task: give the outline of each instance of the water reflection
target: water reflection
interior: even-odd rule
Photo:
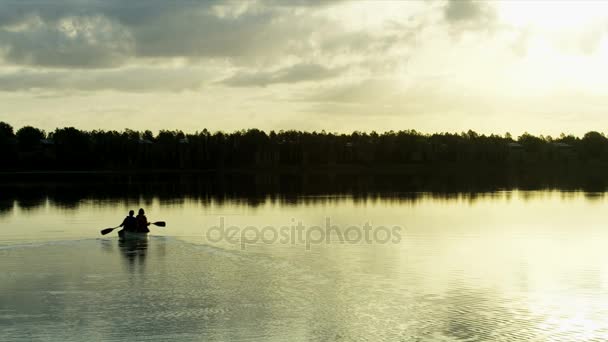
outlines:
[[[0,199],[0,216],[6,214],[10,213],[14,209],[15,203],[13,200],[5,199]]]
[[[107,203],[150,206],[157,200],[165,207],[179,207],[187,201],[196,201],[205,205],[221,205],[225,203],[254,207],[262,206],[267,204],[305,206],[351,200],[356,204],[364,205],[378,201],[400,203],[415,203],[430,198],[436,200],[474,202],[510,198],[512,191],[518,191],[524,201],[547,195],[553,189],[559,189],[560,196],[565,199],[577,197],[581,192],[589,201],[601,201],[605,197],[608,180],[598,179],[591,181],[587,178],[549,176],[544,178],[532,174],[525,177],[479,174],[449,174],[368,175],[355,174],[279,175],[241,174],[210,174],[143,174],[138,176],[117,174],[61,175],[4,175],[0,182],[0,216],[9,214],[15,210],[30,211],[49,205],[67,210],[77,210],[83,205],[94,205],[103,206]]]
[[[118,244],[121,254],[124,258],[125,264],[129,272],[132,273],[136,271],[136,269],[142,272],[145,271],[145,265],[149,242],[147,237],[145,238],[134,238],[130,239],[118,238]]]
[[[90,197],[79,199],[75,209],[66,209],[49,193],[39,206],[21,205],[18,199],[5,202],[11,215],[0,218],[5,229],[0,232],[0,321],[4,340],[127,340],[131,339],[197,341],[203,340],[296,341],[567,341],[608,340],[608,255],[604,244],[607,238],[603,193],[540,191],[505,191],[479,194],[418,192],[399,194],[372,193],[368,196],[343,194],[295,196],[268,195],[254,205],[236,197],[186,195],[180,199],[146,194],[153,220],[167,220],[167,228],[151,227],[153,236],[146,240],[121,241],[114,235],[99,236],[99,230],[122,218],[126,206],[133,207],[141,199],[119,196],[114,199]],[[401,224],[405,229],[400,244],[320,244],[308,251],[300,245],[262,244],[247,246],[247,250],[203,241],[204,228],[217,223],[220,216],[235,225],[280,226],[297,217],[309,224],[322,224],[328,215],[340,227],[371,221],[376,225]],[[34,243],[13,240],[28,235],[41,240]]]
[[[394,174],[323,173],[319,174],[270,174],[248,173],[202,173],[140,174],[136,175],[122,174],[57,174],[36,175],[3,174],[0,183],[1,202],[0,211],[12,200],[19,200],[21,208],[32,208],[42,205],[47,198],[62,207],[77,207],[79,203],[90,199],[136,201],[157,197],[164,202],[179,205],[186,197],[206,202],[240,201],[251,206],[262,205],[266,200],[297,203],[318,201],[322,195],[347,196],[355,199],[386,198],[396,197],[401,199],[414,201],[430,192],[434,196],[449,199],[465,196],[468,200],[474,201],[500,190],[550,190],[554,189],[595,193],[602,196],[608,187],[608,177],[604,175],[580,175],[557,170],[551,172],[528,170],[524,172],[496,169],[490,172],[486,170],[468,170],[464,172],[431,170],[426,172],[413,172]]]

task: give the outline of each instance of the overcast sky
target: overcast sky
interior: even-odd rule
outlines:
[[[70,125],[85,129],[180,129],[191,132],[204,129],[230,131],[244,128],[318,130],[345,132],[414,129],[426,132],[458,132],[470,129],[485,133],[581,134],[590,130],[608,131],[608,2],[525,1],[493,2],[450,1],[401,2],[357,1],[303,1],[275,0],[253,2],[81,0],[48,1],[0,0],[0,119],[17,127],[30,124],[47,130]]]

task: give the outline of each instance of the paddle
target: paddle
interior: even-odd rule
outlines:
[[[119,226],[112,228],[108,228],[101,230],[101,235],[105,235],[111,232],[115,229],[120,228],[120,226]]]
[[[104,235],[108,234],[114,230],[118,228],[120,228],[120,226],[116,226],[118,227],[108,228],[101,230],[101,234]],[[166,222],[162,221],[156,221],[158,222],[149,223],[151,224],[160,227],[166,227]]]

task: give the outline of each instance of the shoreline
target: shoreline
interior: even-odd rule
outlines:
[[[398,164],[372,165],[348,164],[322,165],[315,166],[307,165],[271,167],[231,167],[200,169],[167,169],[155,168],[133,169],[65,170],[57,169],[53,170],[29,169],[1,170],[0,175],[69,175],[73,174],[82,175],[101,175],[106,174],[110,175],[151,174],[207,174],[211,173],[222,174],[317,174],[331,173],[362,174],[381,174],[418,173],[433,173],[449,171],[466,172],[486,170],[502,171],[506,172],[519,171],[559,170],[568,171],[608,171],[608,162],[586,162],[588,163],[554,164],[501,164],[473,163],[469,164],[453,163]]]

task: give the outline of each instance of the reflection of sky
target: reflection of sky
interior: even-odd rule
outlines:
[[[206,337],[217,340],[240,339],[250,336],[265,336],[275,329],[274,335],[288,336],[291,330],[278,330],[293,323],[281,316],[289,308],[281,302],[290,293],[282,293],[278,286],[286,286],[284,282],[279,283],[261,268],[254,269],[255,260],[247,260],[235,255],[195,248],[180,242],[154,237],[147,246],[145,264],[131,262],[117,241],[92,240],[60,245],[49,245],[32,248],[14,248],[2,262],[5,272],[0,281],[3,307],[2,323],[10,328],[4,332],[4,338],[29,340],[34,339],[65,341],[88,339],[101,340],[123,340],[136,336],[142,339],[148,336],[156,340],[200,340]]]
[[[144,203],[150,220],[167,220],[167,228],[152,227],[152,236],[146,245],[120,244],[114,233],[101,237],[98,230],[119,223],[127,209],[141,204],[88,200],[66,209],[49,201],[26,210],[17,204],[0,218],[1,269],[0,282],[1,303],[0,324],[9,327],[8,336],[30,339],[45,338],[60,340],[86,336],[92,339],[118,339],[132,333],[164,339],[173,338],[184,340],[230,340],[248,337],[254,340],[368,339],[377,340],[421,339],[470,340],[584,340],[605,338],[608,268],[608,258],[605,254],[604,196],[561,192],[501,192],[471,200],[465,195],[449,199],[423,195],[418,200],[325,198],[290,204],[269,200],[253,207],[244,203],[186,199],[178,203],[151,199]],[[320,244],[305,252],[304,245],[251,245],[244,251],[224,242],[215,244],[204,241],[205,230],[218,223],[221,216],[232,226],[278,226],[301,220],[305,225],[324,224],[326,217],[341,228],[370,222],[373,226],[398,224],[403,227],[402,241],[397,244]]]
[[[465,193],[455,194],[420,193],[362,197],[338,196],[304,196],[288,200],[270,197],[261,198],[253,205],[243,199],[228,200],[212,198],[187,198],[166,200],[151,196],[143,196],[138,199],[120,200],[85,198],[66,206],[47,197],[37,201],[17,199],[1,202],[0,222],[6,229],[0,230],[0,245],[19,242],[76,239],[85,239],[98,236],[101,229],[118,226],[130,209],[145,208],[149,221],[167,221],[170,225],[166,228],[152,226],[152,234],[187,238],[194,242],[200,242],[207,229],[218,224],[223,216],[226,226],[234,225],[240,227],[289,226],[301,222],[306,226],[325,226],[327,217],[334,224],[344,229],[351,225],[363,226],[367,221],[373,226],[400,226],[408,230],[407,235],[411,238],[421,233],[441,236],[444,240],[451,234],[492,234],[497,239],[507,239],[521,233],[527,234],[527,243],[532,239],[531,233],[540,234],[541,238],[549,232],[556,237],[566,234],[574,227],[588,229],[590,234],[602,229],[604,215],[600,209],[607,199],[603,193],[544,191],[505,191],[501,192],[472,194]]]

